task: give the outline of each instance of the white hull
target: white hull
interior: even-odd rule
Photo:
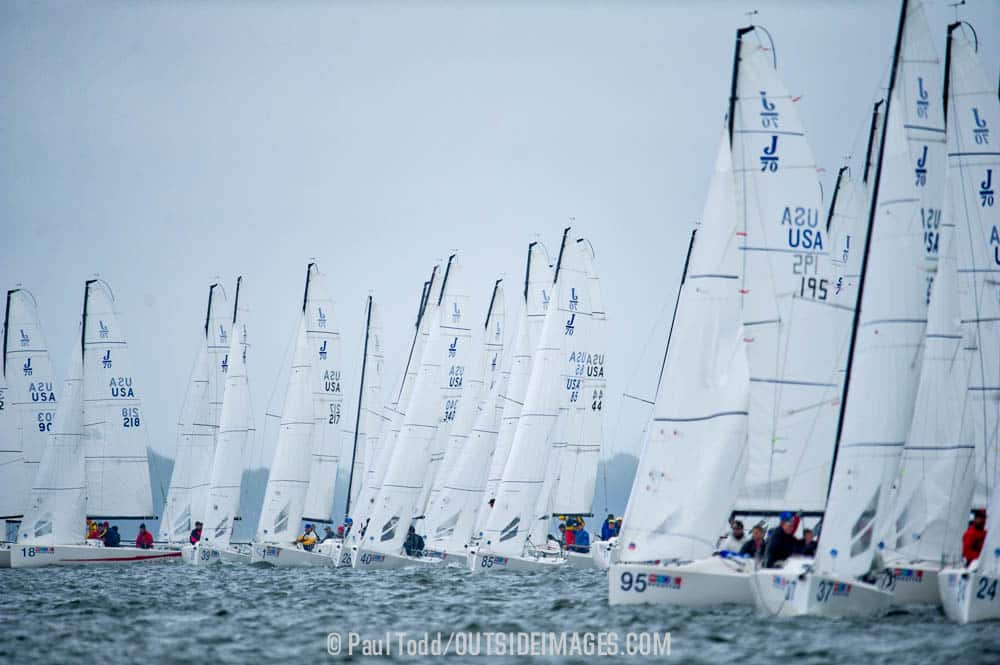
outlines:
[[[183,560],[190,565],[202,566],[216,563],[237,564],[247,564],[251,562],[251,556],[249,552],[242,552],[232,548],[221,549],[207,545],[202,542],[195,545],[184,545],[181,550]]]
[[[610,605],[635,604],[663,604],[690,607],[707,607],[732,604],[753,605],[753,596],[750,588],[751,562],[737,559],[724,559],[719,556],[695,561],[665,564],[645,563],[615,563],[610,565],[608,576]]]
[[[279,544],[255,543],[251,549],[251,563],[263,563],[278,567],[312,567],[335,566],[336,562],[329,552],[315,551],[307,551],[294,545]]]
[[[811,570],[812,559],[792,559],[782,569],[761,569],[751,575],[751,586],[758,611],[773,616],[817,616],[830,617],[873,618],[886,614],[893,599],[892,592],[880,589],[874,585],[834,575],[817,573]]]
[[[992,620],[1000,620],[1000,578],[984,576],[976,571],[965,568],[943,568],[938,575],[939,594],[945,614],[950,620],[963,624],[974,622]]]
[[[373,570],[396,569],[417,566],[442,566],[442,559],[427,557],[410,557],[405,555],[385,554],[361,550],[355,560],[355,569]]]
[[[160,562],[180,559],[182,552],[158,549],[141,549],[130,547],[106,547],[95,545],[24,546],[11,548],[11,566],[16,568],[25,567],[37,567],[57,565],[114,564]]]
[[[547,570],[566,565],[567,561],[563,556],[523,557],[509,557],[488,553],[482,553],[476,552],[468,557],[468,566],[472,572],[495,572],[502,571],[529,572]]]
[[[917,604],[936,605],[941,603],[941,596],[938,586],[938,574],[941,568],[939,563],[927,561],[891,561],[886,563],[886,572],[892,576],[891,589],[893,596],[893,605],[908,605]]]
[[[595,560],[595,547],[592,547],[589,553],[567,552],[567,565],[574,568],[583,569],[595,569],[599,568]]]
[[[425,558],[438,560],[446,566],[459,567],[467,567],[467,556],[465,551],[457,553],[449,552],[440,552],[432,550],[425,550],[424,555]]]

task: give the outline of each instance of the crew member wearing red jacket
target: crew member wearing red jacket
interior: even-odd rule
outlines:
[[[974,513],[974,518],[963,535],[962,540],[962,553],[967,565],[971,564],[973,560],[979,559],[986,535],[985,525],[986,521],[986,514],[985,510],[976,510]]]
[[[138,534],[136,540],[135,547],[141,549],[152,549],[154,545],[153,535],[146,529],[146,525],[143,523],[140,525]]]

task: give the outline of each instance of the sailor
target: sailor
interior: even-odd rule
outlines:
[[[103,540],[106,536],[110,528],[108,521],[104,521],[98,528],[97,537],[98,538]]]
[[[590,552],[590,537],[588,532],[581,526],[575,530],[575,541],[573,546],[571,549],[572,551],[586,554]]]
[[[312,524],[306,524],[303,535],[298,537],[295,542],[301,544],[303,549],[311,552],[317,542],[317,538]]]
[[[606,541],[613,537],[615,529],[615,520],[614,515],[609,513],[606,520],[602,525],[601,532],[601,540]]]
[[[767,544],[764,567],[769,568],[775,567],[777,563],[783,561],[800,552],[800,542],[795,536],[799,521],[799,517],[789,512],[781,512],[780,517],[780,526],[774,530]]]
[[[615,536],[619,536],[621,531],[623,518],[620,516],[616,518],[615,527],[613,535]]]
[[[731,523],[731,530],[729,535],[722,542],[718,548],[721,551],[726,551],[736,553],[740,552],[747,539],[742,521],[734,519]]]
[[[353,525],[353,518],[349,517],[345,517],[344,524],[342,528],[343,530],[343,538],[348,536]],[[338,533],[340,530],[338,528]]]
[[[571,551],[575,551],[576,539],[576,532],[573,527],[572,522],[568,521],[564,524],[560,524],[560,530],[563,531],[563,539],[565,548]]]
[[[803,534],[803,538],[801,546],[801,555],[806,556],[815,557],[817,549],[817,543],[813,529],[804,529]]]
[[[103,538],[104,546],[107,547],[119,547],[121,540],[117,526],[111,526],[106,532]],[[105,522],[106,526],[109,523]]]
[[[967,566],[980,557],[986,534],[985,526],[986,522],[986,510],[978,509],[973,512],[974,517],[962,537],[962,554]]]
[[[152,549],[154,545],[153,535],[146,528],[146,524],[140,524],[138,534],[135,543],[135,547],[141,549]]]
[[[91,520],[87,519],[87,539],[100,539],[99,531],[99,527],[96,521]]]
[[[330,526],[326,526],[324,530],[324,535],[320,542],[325,542],[329,540],[334,540],[335,536]],[[343,527],[338,527],[338,531],[342,532]]]
[[[191,532],[189,537],[189,541],[191,545],[197,544],[200,540],[202,536],[203,523],[200,521],[195,521],[195,528]]]
[[[410,526],[408,530],[406,538],[404,542],[404,551],[409,556],[421,556],[425,547],[424,540],[420,535],[416,534],[414,526]]]
[[[764,538],[764,531],[762,525],[758,524],[752,527],[750,539],[743,543],[739,551],[739,555],[747,556],[755,559],[759,559],[764,556],[766,544]]]

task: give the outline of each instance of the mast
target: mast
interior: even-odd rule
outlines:
[[[85,295],[83,305],[81,328],[81,358],[85,359],[85,341],[89,291],[90,285],[98,281],[97,279],[90,279],[85,282]]]
[[[737,89],[741,46],[744,35],[754,30],[755,26],[752,25],[737,29],[733,64],[733,68],[727,120],[728,126],[728,134],[731,147],[734,131],[735,107],[738,99],[737,94]]]
[[[829,232],[836,206],[838,196],[844,175],[848,170],[849,166],[844,166],[839,169],[828,213],[826,224],[826,231]]]
[[[567,238],[570,231],[571,227],[565,227],[556,264],[554,275],[553,284],[557,282],[561,265],[561,262],[566,244]]]
[[[314,262],[310,262],[307,267],[307,272],[303,300],[302,308],[302,312],[305,313],[307,309],[307,301],[308,301],[311,273],[312,268],[316,265]]]
[[[365,385],[366,369],[373,299],[370,294],[368,298],[365,333],[363,348],[363,355],[360,385],[352,452],[345,509],[345,518],[349,516],[350,512],[351,493],[353,482],[354,469],[357,450],[359,429],[363,403],[363,397]]]
[[[484,323],[484,330],[488,327],[489,323],[492,313],[498,288],[502,282],[502,279],[496,279],[494,287],[491,297],[486,317]]]
[[[873,107],[866,152],[866,158],[864,172],[862,182],[867,184],[870,169],[872,165],[872,153],[879,113],[879,107],[883,104],[884,100],[878,100]]]
[[[661,385],[673,333],[682,290],[685,283],[688,271],[690,259],[697,231],[696,227],[691,234],[676,298],[664,353],[661,365],[656,391],[654,395],[654,403],[659,391]]]
[[[538,243],[534,241],[529,243],[528,250],[524,283],[524,299],[526,303],[528,298],[529,281],[530,277],[532,256],[534,248]]]
[[[4,318],[3,331],[2,352],[3,356],[2,363],[2,375],[6,377],[7,348],[8,344],[10,307],[11,297],[18,289],[12,289],[7,292]]]
[[[957,21],[948,25],[944,68],[943,105],[945,124],[947,127],[948,111],[948,101],[950,89],[950,80],[952,37],[953,32],[962,25],[962,21]]]
[[[396,398],[397,403],[401,396],[406,375],[412,362],[417,339],[420,333],[420,328],[422,321],[438,269],[438,265],[434,265],[430,279],[424,282],[417,317],[415,323],[415,331],[414,336],[411,342],[411,347],[403,374],[403,378],[400,383],[399,391]]]
[[[237,320],[237,316],[239,300],[240,289],[242,280],[242,276],[238,276],[237,279],[233,310],[233,317],[232,322],[234,326]]]
[[[869,212],[856,305],[852,325],[847,364],[842,395],[841,406],[838,422],[827,494],[828,498],[833,482],[842,434],[852,371],[864,290],[866,284],[867,272],[875,216],[877,211],[887,131],[882,131],[879,142],[878,163],[875,171],[871,198],[869,204]],[[889,83],[885,101],[884,121],[883,125],[887,128],[890,110],[891,98],[895,86],[901,50],[903,33],[908,6],[908,0],[902,0]]]
[[[443,297],[447,283],[450,272],[451,267],[456,254],[449,255],[449,258],[446,267],[444,276],[439,294],[437,305],[440,306],[443,301]]]
[[[213,291],[219,286],[216,282],[210,285],[204,329],[206,338],[210,335],[210,322],[212,311]]]

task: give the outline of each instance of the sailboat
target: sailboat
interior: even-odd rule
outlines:
[[[872,616],[885,612],[892,600],[891,580],[884,575],[875,583],[877,541],[887,519],[889,491],[912,418],[920,370],[920,351],[927,322],[927,306],[937,260],[941,197],[945,171],[943,110],[929,99],[942,80],[922,4],[903,0],[885,106],[885,120],[874,173],[858,298],[844,383],[844,400],[837,431],[834,467],[816,559],[792,558],[783,569],[763,569],[755,573],[752,586],[758,608],[771,615]]]
[[[333,499],[340,448],[339,431],[342,414],[342,375],[339,328],[334,317],[333,303],[322,281],[322,276],[316,264],[311,262],[307,268],[305,289],[278,438],[252,554],[252,562],[264,562],[277,566],[335,566],[333,542],[307,550],[296,543],[301,523],[332,523]]]
[[[1000,155],[990,139],[1000,124],[1000,110],[995,91],[977,58],[978,38],[970,40],[962,22],[949,25],[945,80],[949,166],[946,207],[961,232],[956,233],[961,317],[965,330],[964,347],[970,356],[970,368],[965,397],[965,424],[974,444],[974,474],[972,505],[982,508],[984,491],[992,492],[987,513],[987,534],[980,558],[966,568],[958,563],[944,567],[938,574],[939,595],[948,619],[962,623],[1000,618],[1000,601],[997,596],[1000,573],[1000,461],[1000,401],[1000,289],[997,278],[1000,268],[1000,208],[995,195],[994,177],[1000,177]],[[955,505],[955,515],[970,504]],[[947,535],[958,543],[956,532]]]
[[[178,426],[177,450],[163,514],[160,520],[159,540],[166,542],[168,546],[181,546],[188,543],[195,522],[204,520],[223,397],[229,348],[230,318],[226,306],[226,293],[218,283],[209,286],[208,304],[197,356],[191,375]]]
[[[742,231],[735,208],[733,168],[728,135],[723,133],[702,221],[691,249],[688,271],[681,288],[677,316],[659,390],[618,540],[618,560],[608,568],[609,600],[610,604],[676,603],[682,595],[684,605],[718,604],[718,588],[729,581],[722,577],[729,560],[711,557],[719,524],[732,508],[746,468],[749,395],[749,367],[739,304]],[[731,576],[740,576],[740,566],[731,565]]]
[[[452,426],[461,408],[473,408],[464,403],[465,370],[471,360],[471,329],[466,321],[469,301],[460,264],[455,254],[449,258],[435,306],[425,312],[430,318],[430,327],[402,425],[357,556],[355,566],[367,569],[396,568],[409,565],[440,563],[440,559],[408,555],[404,551],[404,543],[411,529],[423,529],[424,509]]]
[[[546,311],[539,344],[535,352],[524,404],[494,504],[488,515],[483,535],[474,556],[468,558],[472,571],[532,570],[565,563],[566,559],[559,545],[553,545],[549,531],[553,492],[558,481],[558,453],[552,454],[556,444],[569,438],[593,434],[592,428],[581,426],[588,410],[599,410],[597,402],[590,399],[598,384],[603,385],[603,348],[589,354],[591,340],[595,340],[595,326],[592,308],[594,301],[590,292],[592,269],[590,244],[584,240],[570,241],[568,227],[564,232],[553,280],[552,297],[555,304]],[[575,440],[588,449],[593,441],[584,438]],[[602,376],[593,376],[599,364]]]
[[[416,379],[429,333],[431,317],[426,315],[429,309],[433,310],[435,306],[431,301],[431,294],[435,287],[438,273],[438,266],[434,266],[429,280],[423,283],[409,354],[398,389],[391,403],[383,411],[379,435],[370,456],[372,462],[368,464],[352,519],[355,523],[344,542],[338,566],[356,566],[358,554],[375,506],[375,501],[380,491],[401,430],[405,413]]]
[[[245,307],[241,301],[243,277],[238,277],[236,285],[228,350],[219,364],[225,373],[224,391],[218,427],[217,440],[209,467],[210,471],[206,497],[198,509],[203,521],[202,538],[196,543],[183,545],[184,561],[196,565],[216,562],[239,563],[250,563],[250,552],[231,543],[231,537],[238,514],[245,455],[251,446],[254,435],[252,407],[247,368],[249,345]]]
[[[0,540],[6,540],[8,527],[15,530],[20,523],[45,445],[52,428],[57,404],[54,374],[33,295],[24,288],[16,288],[7,292],[3,326],[3,371],[0,377],[0,448],[0,518],[4,523],[4,531],[0,533]],[[0,567],[10,567],[10,549],[0,546]]]
[[[98,278],[86,281],[79,348],[72,353],[72,362],[49,438],[41,459],[21,528],[17,545],[11,552],[12,567],[147,562],[180,557],[180,551],[126,547],[104,547],[100,541],[86,539],[86,519],[139,519],[152,517],[152,497],[146,448],[145,415],[126,340],[118,320],[110,287]]]
[[[502,411],[495,443],[488,467],[485,487],[476,511],[476,517],[469,544],[472,553],[478,547],[488,518],[494,505],[497,491],[509,456],[527,391],[533,360],[550,300],[553,274],[548,254],[543,244],[534,240],[528,247],[522,305],[508,376],[500,380],[503,386],[498,395]]]
[[[479,393],[476,408],[461,408],[455,423],[446,456],[446,472],[439,473],[440,488],[432,493],[427,512],[425,555],[461,565],[466,560],[466,550],[481,502],[489,464],[495,446],[502,410],[501,395],[510,372],[500,371],[503,364],[503,344],[506,321],[502,280],[496,280],[485,320],[482,348],[477,364],[469,369],[471,394]]]
[[[346,528],[353,529],[352,507],[356,506],[360,498],[368,466],[374,464],[377,456],[377,449],[385,418],[381,408],[384,357],[382,347],[382,328],[381,317],[370,294],[367,299],[359,393],[353,435],[352,453],[348,481],[347,499],[344,511]],[[333,546],[337,551],[334,555],[336,565],[352,565],[351,557],[343,558],[342,551],[349,532]]]

